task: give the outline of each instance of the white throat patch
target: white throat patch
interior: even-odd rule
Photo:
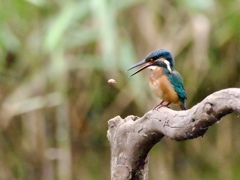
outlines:
[[[172,72],[169,61],[165,60],[164,59],[164,63],[167,65],[167,69],[170,71],[168,72]]]
[[[154,70],[158,67],[156,66],[149,66],[148,68],[151,70]]]

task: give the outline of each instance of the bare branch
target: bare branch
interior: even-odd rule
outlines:
[[[164,107],[157,110],[152,110],[146,113],[143,117],[129,116],[124,119],[118,116],[108,121],[109,127],[108,136],[111,146],[111,175],[112,179],[147,179],[147,155],[151,148],[165,136],[177,141],[190,139],[199,137],[204,135],[208,129],[208,127],[221,120],[222,117],[234,111],[240,112],[240,88],[231,88],[216,92],[208,96],[204,100],[188,110],[184,111],[175,111]]]

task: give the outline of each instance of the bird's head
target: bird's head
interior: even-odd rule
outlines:
[[[134,65],[127,70],[130,70],[136,67],[143,65],[145,65],[137,71],[130,76],[132,76],[143,70],[148,67],[153,66],[157,66],[165,68],[170,72],[173,70],[174,66],[174,59],[171,52],[169,50],[163,49],[158,49],[160,50],[156,50],[148,54],[146,58],[143,60]]]

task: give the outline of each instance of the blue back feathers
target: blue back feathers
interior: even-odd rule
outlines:
[[[185,90],[183,84],[183,80],[181,76],[178,72],[174,70],[170,73],[167,69],[164,68],[164,73],[168,75],[167,76],[169,80],[173,86],[175,91],[178,95],[180,102],[181,102],[185,105],[186,104],[186,100],[187,98]]]

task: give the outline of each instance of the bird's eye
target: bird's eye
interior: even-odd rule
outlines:
[[[157,57],[150,57],[152,58],[147,58],[146,61],[149,62],[154,61],[158,59]]]

